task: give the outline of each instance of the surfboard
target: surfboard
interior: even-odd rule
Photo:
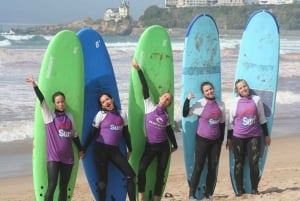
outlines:
[[[92,28],[82,28],[77,34],[82,46],[84,61],[84,86],[85,90],[84,99],[84,112],[83,119],[82,142],[84,143],[92,127],[92,123],[95,116],[100,109],[98,98],[101,93],[106,92],[112,95],[113,98],[118,109],[121,109],[119,94],[114,72],[112,64],[105,42],[100,34]],[[111,163],[109,163],[108,172],[108,182],[107,187],[106,200],[125,200],[127,192],[127,180],[120,170]],[[96,200],[99,200],[97,191],[98,179],[98,175],[94,159],[94,141],[92,141],[85,153],[85,157],[82,161],[84,170],[91,190]],[[125,140],[122,138],[120,145],[120,149],[125,156],[127,152]]]
[[[152,25],[145,30],[140,37],[135,51],[134,58],[136,59],[144,73],[147,82],[149,87],[150,97],[154,103],[158,103],[159,96],[166,92],[170,92],[174,97],[174,79],[173,60],[173,56],[170,38],[168,34],[164,28],[158,25]],[[129,94],[128,112],[129,114],[129,130],[131,135],[133,150],[132,154],[130,158],[130,163],[137,174],[138,174],[139,163],[141,159],[145,146],[146,139],[144,119],[145,112],[144,107],[144,100],[141,83],[136,70],[132,68],[131,71]],[[154,194],[154,187],[156,179],[156,166],[157,162],[156,159],[150,164],[145,177],[147,178],[145,196],[148,201],[153,200]],[[167,110],[170,119],[170,123],[174,126],[174,104],[172,103]],[[165,181],[166,183],[169,171],[169,163],[165,173]]]
[[[260,96],[264,105],[264,109],[267,120],[268,131],[270,136],[272,135],[272,129],[275,107],[277,88],[279,65],[279,55],[280,44],[279,27],[276,18],[271,12],[264,10],[258,10],[250,16],[245,26],[241,42],[235,76],[235,80],[240,79],[245,79],[254,93]],[[264,139],[262,136],[261,152],[259,162],[259,176],[261,177],[263,173],[264,167],[267,157],[268,147],[264,145]],[[251,186],[248,157],[245,161],[243,173],[244,177],[244,188],[247,193],[251,193]],[[229,151],[230,171],[231,181],[235,193],[237,193],[236,184],[234,176],[234,156],[232,150]]]
[[[191,100],[190,105],[201,98],[203,98],[200,88],[202,82],[207,81],[211,82],[214,86],[216,98],[220,100],[221,96],[221,79],[220,56],[220,49],[218,28],[212,16],[208,14],[203,13],[196,16],[190,23],[186,31],[184,48],[182,65],[181,94],[181,103],[182,107],[187,96],[191,91],[195,96],[195,98]],[[193,115],[182,119],[182,130],[183,146],[185,167],[187,179],[189,184],[194,168],[195,161],[194,157],[195,149],[195,140],[198,122],[198,116]],[[207,163],[207,159],[203,168],[197,190],[195,194],[197,199],[203,199],[206,187]]]
[[[57,91],[61,91],[65,94],[67,106],[65,110],[72,113],[79,136],[81,139],[84,88],[83,87],[83,59],[81,45],[75,33],[68,30],[64,30],[57,33],[51,40],[45,52],[41,67],[38,81],[39,87],[43,94],[50,108],[54,111],[54,105],[52,102],[52,95]],[[35,197],[37,201],[43,201],[48,186],[47,175],[46,150],[46,139],[45,126],[41,111],[40,103],[37,99],[35,108],[34,123],[33,155],[33,178]],[[68,200],[71,200],[75,184],[78,167],[78,152],[77,147],[73,143],[74,157],[74,164],[70,181],[68,187]],[[57,187],[54,200],[58,200],[59,187],[58,189]]]

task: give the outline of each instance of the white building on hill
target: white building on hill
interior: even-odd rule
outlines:
[[[122,19],[123,18],[127,18],[125,17],[129,16],[129,1],[127,2],[124,0],[122,0],[120,5],[119,8],[107,8],[104,14],[104,20],[107,21],[118,21]]]

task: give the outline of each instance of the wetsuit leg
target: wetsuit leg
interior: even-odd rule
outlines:
[[[190,189],[189,196],[195,196],[195,194],[200,178],[201,173],[204,165],[208,149],[208,145],[206,141],[202,138],[197,135],[196,135],[195,154],[195,164],[193,172],[191,178],[190,185],[189,183]]]
[[[68,184],[71,176],[73,165],[74,164],[68,164],[60,163],[60,188],[59,201],[66,201],[67,199]]]
[[[134,201],[136,200],[136,196],[135,177],[135,173],[134,171],[128,162],[127,158],[120,153],[122,152],[117,151],[115,153],[114,151],[111,159],[113,164],[120,169],[122,173],[126,176],[127,180],[127,188],[128,196],[130,201]]]
[[[217,176],[217,167],[219,163],[219,159],[220,155],[221,145],[219,141],[218,140],[214,140],[210,142],[210,146],[208,156],[208,171],[206,179],[206,190],[205,195],[206,193],[206,197],[213,195],[214,189],[216,184]]]
[[[108,175],[108,157],[109,153],[107,153],[104,149],[100,149],[102,145],[97,145],[96,143],[95,150],[95,162],[98,175],[98,196],[101,201],[104,200],[106,200],[107,179]]]
[[[138,178],[138,191],[141,193],[145,192],[146,178],[146,171],[150,163],[151,163],[155,156],[155,152],[152,151],[150,147],[152,145],[146,144],[145,150],[143,154],[139,165]]]
[[[247,145],[248,159],[249,157],[250,173],[252,189],[252,192],[255,193],[257,192],[259,180],[259,157],[260,141],[260,137],[255,137],[250,139],[249,140]]]
[[[45,201],[53,201],[53,198],[54,194],[58,179],[59,171],[59,164],[58,162],[50,161],[48,162],[47,163],[48,182],[48,186],[47,191],[45,195]]]
[[[154,196],[162,197],[162,190],[164,185],[165,185],[164,181],[165,177],[165,173],[168,163],[170,156],[170,148],[168,142],[166,143],[162,143],[160,149],[161,151],[158,150],[157,155],[157,160],[156,177],[156,181],[155,185]]]
[[[232,140],[233,150],[235,160],[234,173],[238,193],[236,194],[240,195],[243,194],[244,191],[243,186],[243,171],[244,161],[246,153],[245,148],[246,150],[246,144],[245,146],[246,139],[243,139],[237,138],[233,136]]]

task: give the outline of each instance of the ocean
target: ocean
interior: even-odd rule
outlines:
[[[53,36],[35,35],[0,35],[0,111],[0,158],[1,162],[0,167],[0,178],[19,174],[21,169],[13,168],[12,164],[16,167],[22,167],[22,171],[31,174],[31,153],[21,153],[11,158],[4,153],[7,149],[13,150],[14,145],[22,146],[22,142],[31,143],[33,136],[33,115],[36,98],[32,88],[25,80],[29,74],[33,74],[37,81],[39,71],[47,45]],[[300,106],[300,37],[281,36],[279,84],[278,89],[274,124],[272,136],[277,137],[299,134]],[[131,62],[139,38],[135,36],[103,36],[104,40],[108,49],[113,64],[118,86],[122,106],[126,111],[128,103],[128,97]],[[222,97],[226,105],[229,105],[232,95],[232,90],[234,79],[234,75],[240,41],[241,37],[220,36],[222,76]],[[174,96],[175,104],[175,117],[177,128],[180,128],[181,113],[180,108],[181,64],[184,45],[184,37],[171,38],[173,51],[175,80],[175,92]],[[180,131],[175,136],[181,141]]]

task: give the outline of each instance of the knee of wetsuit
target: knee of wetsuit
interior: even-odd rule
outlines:
[[[105,189],[106,187],[106,183],[102,182],[99,182],[98,184],[98,188],[100,191]]]

